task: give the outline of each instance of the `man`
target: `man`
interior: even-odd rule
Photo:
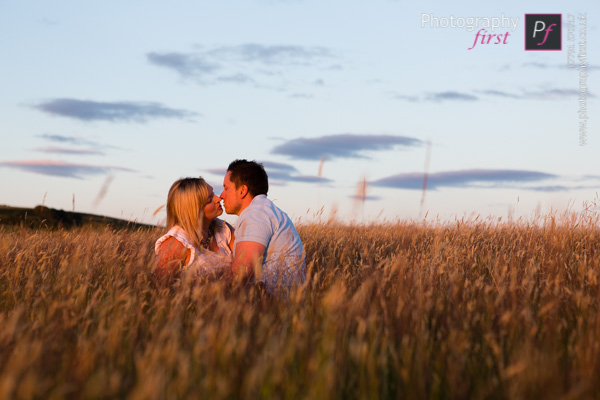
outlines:
[[[229,165],[223,184],[221,196],[226,213],[238,215],[235,232],[233,275],[239,279],[246,278],[264,282],[266,289],[270,292],[299,285],[305,281],[306,268],[302,242],[290,218],[267,198],[268,186],[268,177],[262,165],[254,161],[236,160]]]

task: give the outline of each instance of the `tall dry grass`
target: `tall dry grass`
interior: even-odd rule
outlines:
[[[257,288],[232,287],[222,282],[184,278],[172,287],[162,287],[152,279],[153,243],[161,231],[64,230],[52,231],[0,228],[0,398],[126,398],[130,399],[221,398],[317,399],[378,398],[436,399],[447,398],[600,398],[600,294],[599,290],[600,234],[597,218],[579,217],[558,221],[551,215],[545,221],[513,223],[459,220],[449,224],[428,225],[405,223],[365,226],[345,226],[333,223],[298,226],[307,253],[308,277],[306,284],[286,297],[269,296]]]

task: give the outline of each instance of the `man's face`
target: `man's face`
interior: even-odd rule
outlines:
[[[231,172],[227,172],[224,179],[223,184],[223,190],[220,197],[223,201],[224,208],[227,214],[232,214],[239,215],[242,205],[242,199],[241,195],[240,190],[236,189],[235,184],[230,180]]]

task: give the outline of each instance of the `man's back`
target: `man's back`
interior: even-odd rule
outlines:
[[[304,260],[303,246],[299,236],[290,218],[276,206],[264,195],[259,195],[254,197],[250,205],[241,212],[238,219],[235,233],[236,237],[236,247],[238,242],[250,241],[262,244],[266,247],[262,265],[262,276],[255,276],[257,281],[264,281],[267,290],[272,291],[280,287],[285,288],[302,284],[305,280],[306,268]]]

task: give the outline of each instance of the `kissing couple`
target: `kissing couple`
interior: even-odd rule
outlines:
[[[154,273],[161,279],[171,281],[183,271],[205,275],[217,275],[225,279],[249,282],[263,282],[266,290],[271,293],[301,285],[306,279],[306,267],[302,242],[290,218],[267,198],[268,176],[262,164],[255,161],[237,160],[230,163],[223,181],[223,189],[219,197],[203,178],[184,178],[177,181],[170,188],[167,200],[167,233],[156,241],[157,268]],[[238,215],[235,228],[218,218],[223,213],[222,200],[226,213]]]

